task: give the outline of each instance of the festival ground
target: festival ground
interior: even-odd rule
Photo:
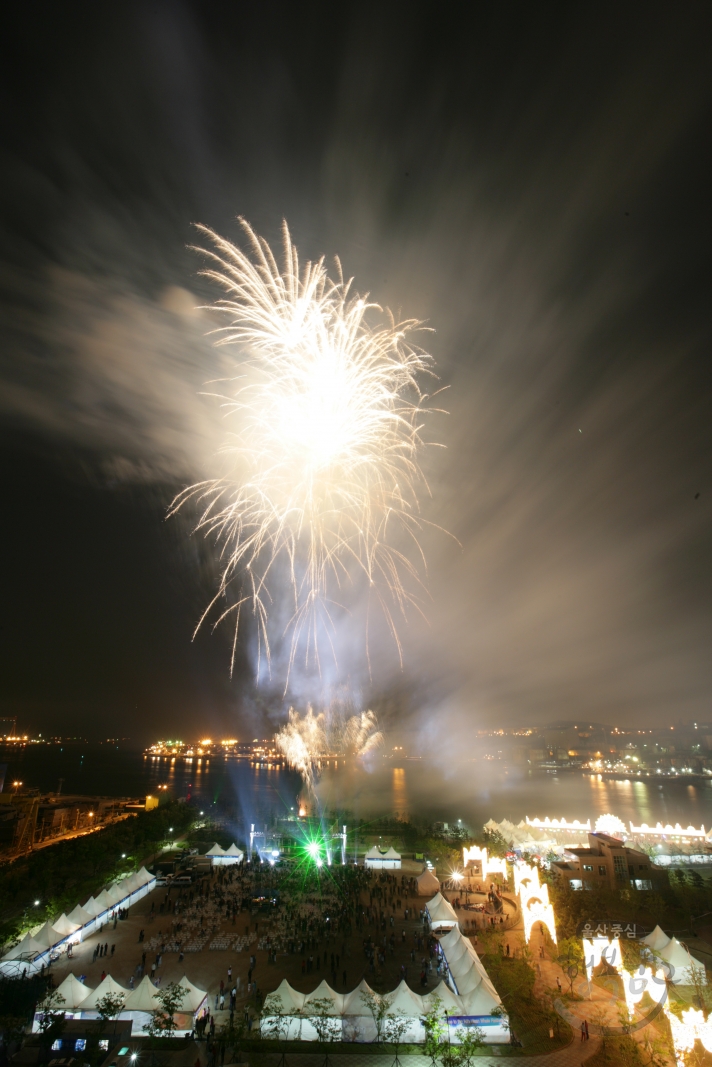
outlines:
[[[351,870],[347,889],[337,868],[304,880],[261,869],[247,875],[216,869],[199,884],[170,892],[160,886],[132,907],[127,919],[108,925],[75,948],[72,960],[64,956],[51,967],[56,985],[70,972],[95,989],[105,972],[124,987],[138,983],[143,952],[147,953],[144,972],[150,974],[157,957],[161,957],[154,976],[162,987],[184,975],[208,994],[208,1006],[218,1028],[229,1020],[229,990],[237,985],[236,1013],[256,1019],[262,1001],[285,977],[295,989],[308,994],[324,979],[338,992],[350,992],[363,978],[379,993],[393,991],[403,977],[415,992],[427,993],[440,982],[435,959],[428,954],[428,931],[420,916],[426,899],[415,894],[409,870],[380,875]],[[616,1000],[605,987],[594,982],[591,991],[579,977],[573,998],[553,996],[556,1012],[573,1028],[573,1043],[563,1048],[558,1035],[548,1046],[548,1034],[533,1025],[530,1033],[520,1021],[516,1034],[523,1047],[489,1046],[482,1050],[482,1056],[535,1062],[545,1054],[550,1067],[570,1067],[589,1057],[597,1046],[600,1026],[618,1024]],[[495,918],[501,937],[503,958],[522,958],[523,930],[515,904],[505,895],[502,916],[456,907],[462,930],[470,935],[475,948],[482,952],[484,928]],[[536,930],[529,945],[535,977],[534,992],[545,1001],[557,988],[568,989],[568,980],[554,958],[554,947]],[[357,1066],[356,1059],[393,1061],[392,1053],[379,1054],[367,1045],[336,1052],[328,1054],[333,1067]],[[303,1042],[298,1050],[300,1067],[324,1062],[324,1055]],[[256,895],[272,896],[278,888],[281,907],[259,911],[250,905]],[[272,1067],[272,1054],[251,1048],[247,1059]],[[481,892],[469,894],[469,904],[487,905],[485,884]],[[578,1037],[582,1020],[587,1020],[591,1038],[585,1045]],[[170,1055],[180,1067],[189,1053],[184,1051]],[[94,959],[95,947],[108,944],[108,954]],[[371,960],[364,951],[365,940],[376,946]],[[199,1059],[207,1061],[208,1045],[200,1043]],[[422,1064],[422,1055],[400,1055],[401,1062],[418,1059]],[[220,1011],[221,982],[226,995],[225,1008]],[[179,942],[184,954],[172,950]]]

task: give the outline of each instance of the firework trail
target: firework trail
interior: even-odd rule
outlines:
[[[375,714],[370,710],[344,719],[314,712],[310,705],[303,718],[293,707],[289,709],[287,724],[274,736],[275,743],[291,766],[300,772],[307,788],[313,793],[320,760],[328,755],[350,755],[361,759],[382,744],[383,738],[379,730]]]
[[[417,491],[425,485],[418,462],[423,416],[432,411],[419,383],[424,374],[432,375],[432,358],[409,340],[423,326],[414,320],[396,323],[387,311],[350,292],[351,281],[344,281],[338,261],[336,280],[329,278],[322,259],[301,268],[285,222],[283,230],[283,263],[279,266],[267,242],[240,220],[250,248],[248,254],[203,226],[198,227],[211,243],[205,274],[226,292],[211,308],[228,319],[215,344],[235,347],[235,375],[221,383],[220,400],[227,428],[222,449],[225,475],[187,487],[172,503],[170,515],[191,500],[199,506],[196,529],[214,537],[221,550],[222,572],[218,589],[195,630],[211,615],[215,626],[227,618],[234,622],[232,669],[242,608],[247,605],[257,620],[258,658],[264,653],[269,664],[268,612],[274,602],[283,607],[280,585],[290,589],[285,634],[290,637],[287,682],[299,646],[304,648],[305,664],[320,667],[320,646],[326,638],[333,650],[333,614],[344,586],[362,582],[383,610],[400,653],[394,616],[417,602],[421,558]]]

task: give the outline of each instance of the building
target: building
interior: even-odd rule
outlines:
[[[568,881],[572,889],[593,889],[599,887],[618,889],[630,887],[640,890],[649,890],[657,887],[660,881],[665,879],[664,873],[656,869],[647,854],[626,846],[622,840],[602,833],[590,832],[588,836],[589,844],[588,848],[566,848],[567,859],[551,862],[551,870],[557,879]]]

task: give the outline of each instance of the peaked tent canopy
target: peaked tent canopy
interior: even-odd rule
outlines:
[[[382,850],[377,846],[373,846],[365,855],[364,863],[366,867],[374,868],[399,869],[401,866],[401,856],[394,850],[392,846],[386,850]]]
[[[439,891],[431,900],[427,902],[426,907],[432,928],[439,928],[445,926],[451,926],[458,923],[457,913]]]
[[[659,950],[657,954],[671,966],[670,980],[675,984],[692,984],[698,981],[702,984],[706,984],[706,970],[704,964],[693,956],[689,952],[674,936],[665,947]]]
[[[102,914],[114,906],[114,902],[107,890],[103,890],[94,900],[95,907],[97,908],[97,916]]]
[[[22,956],[33,956],[45,953],[48,949],[32,937],[28,933],[19,943],[2,956],[2,960],[15,960]]]
[[[426,869],[416,878],[417,892],[418,896],[428,896],[434,893],[438,893],[440,889],[440,885],[439,881],[434,873]]]
[[[76,923],[82,926],[92,921],[94,916],[84,909],[81,905],[77,904],[73,910],[69,913],[68,917],[69,921]]]
[[[237,845],[233,842],[226,851],[224,855],[230,856],[234,856],[240,858],[242,858],[244,855],[243,851],[239,849]]]
[[[97,1003],[106,995],[110,993],[115,994],[122,994],[126,996],[128,991],[113,980],[113,978],[108,974],[104,979],[85,1000],[80,1007],[83,1014],[86,1011],[97,1011]]]
[[[85,913],[89,914],[92,919],[95,918],[105,910],[97,902],[93,896],[89,898],[82,907]]]
[[[457,1014],[461,1013],[461,1004],[445,981],[443,980],[432,991],[423,997],[424,1011],[428,1011],[434,1004],[437,998],[440,1002],[440,1007],[442,1011],[446,1011],[450,1014]]]
[[[58,919],[54,921],[53,926],[54,929],[65,937],[70,935],[78,930],[82,924],[70,920],[66,914],[62,913]]]
[[[461,1000],[466,1014],[472,1016],[492,1014],[495,1009],[501,1009],[501,1002],[499,998],[493,995],[483,982],[476,989],[471,992],[461,996]]]
[[[126,891],[122,887],[120,883],[114,883],[107,888],[106,893],[107,899],[109,899],[112,905],[116,905],[120,902],[124,900],[127,895]]]
[[[313,992],[304,997],[303,1010],[308,1014],[309,1004],[316,1000],[327,1000],[331,1002],[331,1007],[327,1013],[330,1015],[343,1015],[344,995],[338,993],[331,988],[325,980],[322,981]]]
[[[142,886],[141,885],[137,878],[137,873],[135,872],[123,879],[115,883],[121,893],[123,898],[130,895]]]
[[[185,974],[180,980],[178,984],[186,990],[186,994],[181,1005],[181,1010],[195,1012],[199,1009],[207,997],[207,992],[196,986],[188,980]]]
[[[372,1012],[368,1005],[368,998],[371,997],[379,998],[379,995],[375,993],[368,984],[365,979],[362,979],[358,986],[349,994],[344,994],[344,1006],[343,1011],[345,1015],[372,1017]]]
[[[50,948],[64,939],[65,935],[55,929],[48,920],[43,926],[32,935],[34,940],[45,947],[45,949]]]
[[[218,843],[214,843],[212,847],[206,852],[206,856],[210,857],[215,856],[223,856],[227,854],[225,852]]]
[[[395,991],[390,996],[391,1001],[388,1010],[388,1015],[396,1015],[401,1014],[410,1018],[420,1018],[424,1012],[423,999],[421,996],[413,992],[406,983],[404,979],[402,979]]]
[[[664,932],[658,924],[653,931],[648,935],[642,939],[644,943],[650,947],[654,951],[659,951],[670,943],[670,938]]]
[[[270,1007],[274,1012],[278,1002],[283,1012],[287,1014],[301,1010],[304,1004],[305,995],[292,988],[287,980],[283,979],[281,983],[273,993],[268,995],[269,1001],[266,1006],[266,1014],[270,1015]]]
[[[148,975],[144,975],[140,983],[134,990],[129,993],[124,1006],[124,1010],[129,1011],[136,1011],[151,1012],[161,1007],[156,998],[157,990],[153,983]]]
[[[69,973],[57,988],[56,992],[64,998],[64,1004],[60,1006],[65,1010],[70,1011],[78,1010],[80,1006],[88,997],[92,990],[77,979],[74,974]]]

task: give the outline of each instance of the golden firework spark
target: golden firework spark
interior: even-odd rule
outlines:
[[[414,319],[396,323],[388,311],[351,292],[351,281],[344,281],[338,259],[336,280],[329,277],[322,259],[301,268],[285,222],[283,229],[283,263],[279,266],[268,244],[240,219],[249,244],[247,253],[205,227],[198,227],[214,247],[202,250],[210,263],[202,273],[226,291],[210,308],[228,317],[215,344],[235,347],[235,372],[218,393],[228,430],[221,451],[225,466],[222,476],[189,486],[173,500],[171,515],[190,500],[199,503],[196,529],[215,537],[221,548],[222,572],[217,592],[195,630],[215,611],[215,626],[229,617],[234,621],[233,665],[241,611],[248,604],[257,621],[258,648],[269,660],[268,613],[272,604],[283,604],[285,581],[289,591],[286,633],[290,635],[288,677],[299,647],[304,649],[305,663],[320,666],[320,644],[333,641],[334,608],[341,605],[344,588],[363,582],[382,608],[401,655],[394,616],[416,602],[422,554],[419,543],[418,491],[426,486],[418,462],[423,416],[432,410],[419,382],[426,373],[433,377],[432,357],[410,341],[424,327]]]
[[[303,718],[294,708],[289,708],[287,724],[274,736],[275,743],[291,766],[300,772],[307,788],[313,793],[319,762],[328,755],[350,756],[362,758],[382,744],[383,737],[379,730],[375,714],[370,710],[344,719],[323,713],[315,714],[309,705]]]

